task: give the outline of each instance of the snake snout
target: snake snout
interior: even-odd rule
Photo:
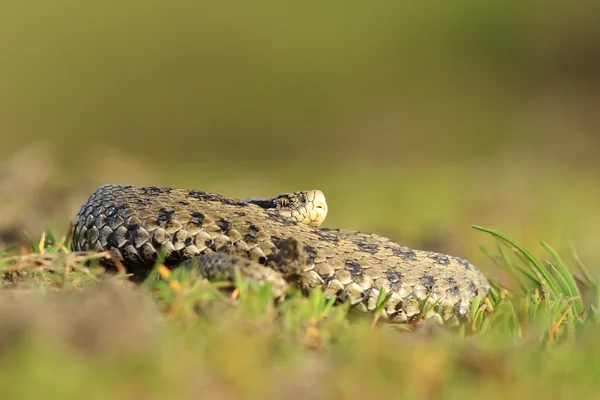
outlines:
[[[316,227],[320,226],[326,218],[328,210],[327,203],[324,195],[322,191],[318,190],[312,190],[309,196],[312,200],[311,199],[312,209],[310,213],[310,221],[309,225]]]

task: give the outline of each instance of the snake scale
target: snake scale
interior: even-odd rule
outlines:
[[[411,322],[427,318],[434,322],[455,325],[469,319],[471,301],[478,295],[485,297],[490,287],[488,280],[477,268],[461,258],[409,248],[379,235],[338,229],[317,229],[327,213],[325,198],[320,191],[293,192],[266,199],[237,199],[197,190],[119,185],[103,185],[94,191],[75,216],[71,249],[82,251],[111,251],[131,271],[149,271],[157,260],[159,247],[166,251],[165,264],[170,267],[196,265],[207,278],[232,279],[234,269],[239,269],[242,275],[255,280],[272,282],[275,289],[284,294],[287,285],[293,285],[305,291],[320,287],[328,297],[334,297],[341,302],[350,302],[353,308],[363,311],[374,311],[382,288],[389,297],[382,311],[384,317],[395,322]]]

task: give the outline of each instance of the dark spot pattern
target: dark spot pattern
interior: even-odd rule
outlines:
[[[450,260],[448,256],[447,255],[436,253],[431,252],[427,253],[428,257],[428,258],[433,259],[436,264],[446,265],[450,265]]]
[[[394,256],[400,257],[404,260],[416,260],[417,258],[416,254],[413,250],[403,246],[399,247],[392,247],[392,252]]]
[[[147,187],[143,187],[142,189],[145,194],[149,196],[167,195],[171,193],[172,189],[173,188],[167,187],[161,188],[153,186],[149,186]]]
[[[128,230],[136,230],[140,227],[139,224],[131,222],[131,219],[127,219],[124,225]]]
[[[386,278],[393,284],[398,284],[402,283],[402,274],[397,271],[393,269],[391,269],[386,272]]]
[[[334,243],[339,243],[340,239],[337,235],[330,234],[330,230],[324,228],[316,231],[317,235],[319,236],[321,240],[331,243],[336,244]]]
[[[395,305],[393,310],[395,311],[393,315],[395,316],[396,315],[403,310],[404,306],[404,302],[405,301],[401,300]]]
[[[112,225],[116,224],[119,218],[121,218],[119,214],[127,207],[124,205],[114,205],[107,208],[105,214],[107,223],[112,226]]]
[[[191,222],[195,225],[199,227],[201,227],[205,218],[205,215],[199,212],[193,212],[189,214],[193,219]]]
[[[281,248],[282,242],[283,241],[287,239],[279,235],[277,236],[272,236],[271,239],[276,248]]]
[[[198,199],[203,200],[208,193],[204,191],[194,190],[190,190],[189,189],[188,194],[189,197]]]
[[[363,270],[359,263],[353,260],[349,260],[345,261],[345,269],[350,272],[351,276],[354,278],[361,277],[359,276],[363,275]]]
[[[471,291],[472,296],[475,297],[477,294],[477,288],[473,281],[472,280],[468,280],[468,284],[469,288]]]
[[[256,205],[264,209],[270,209],[275,208],[277,207],[277,203],[276,199],[264,199],[260,198],[262,199],[247,199],[246,201],[247,203]]]
[[[106,247],[109,248],[116,248],[117,246],[116,236],[114,232],[112,232],[108,234],[106,240],[107,240],[107,244]]]
[[[110,205],[112,206],[107,207],[104,213],[106,217],[112,217],[116,215],[118,211],[117,206],[115,205]]]
[[[456,285],[456,281],[454,277],[446,277],[448,278],[443,278],[451,285]]]
[[[315,248],[311,246],[307,245],[305,245],[304,248],[303,248],[307,258],[306,262],[309,266],[310,265],[314,264],[314,262],[317,252]]]
[[[453,257],[455,261],[456,261],[461,265],[465,267],[465,269],[470,270],[472,270],[472,268],[471,264],[467,261],[458,257]]]
[[[368,243],[360,241],[359,240],[356,244],[359,250],[370,254],[375,254],[377,253],[379,249],[379,245],[375,243]]]
[[[256,225],[252,224],[251,223],[248,227],[248,233],[243,236],[244,241],[248,242],[249,243],[257,243],[258,241],[258,234],[260,230]]]
[[[424,273],[422,278],[420,279],[420,283],[425,287],[428,289],[431,289],[434,285],[435,287],[435,279],[432,275],[425,273]]]
[[[150,201],[148,199],[144,198],[137,198],[131,201],[131,203],[135,205],[140,205],[149,207],[152,205]],[[183,204],[183,205],[187,205],[190,203],[185,203],[187,204]]]
[[[170,208],[162,208],[156,213],[157,221],[157,222],[160,226],[165,227],[172,219],[174,213],[174,209]]]
[[[127,231],[125,233],[125,238],[128,242],[133,243],[135,243],[137,238],[139,237],[139,230],[138,232],[139,225],[137,224],[126,224]]]
[[[216,221],[216,225],[225,233],[228,232],[231,227],[231,222],[228,220],[224,218],[220,219],[221,220]]]

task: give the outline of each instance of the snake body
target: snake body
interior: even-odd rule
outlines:
[[[254,279],[270,281],[283,287],[288,284],[304,289],[321,288],[327,296],[351,303],[352,307],[364,311],[373,311],[383,288],[389,297],[382,310],[383,316],[396,322],[410,322],[420,319],[432,319],[436,322],[455,325],[469,318],[470,306],[475,295],[485,296],[490,286],[488,280],[475,266],[457,257],[409,248],[379,235],[336,229],[316,229],[317,222],[302,223],[301,218],[291,218],[279,212],[276,205],[286,205],[290,197],[267,199],[241,200],[202,191],[183,189],[114,185],[104,185],[94,191],[74,219],[72,249],[83,251],[111,251],[128,269],[148,271],[156,261],[161,247],[166,251],[165,265],[177,266],[196,261],[207,275],[220,276],[231,267],[238,267]]]

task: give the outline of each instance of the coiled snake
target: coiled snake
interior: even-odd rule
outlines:
[[[165,264],[170,267],[195,265],[208,279],[232,279],[234,268],[247,278],[272,282],[277,293],[282,295],[289,284],[305,290],[321,288],[328,297],[335,296],[337,300],[350,302],[354,308],[364,311],[373,311],[382,288],[389,296],[381,314],[392,321],[410,322],[420,319],[430,319],[434,322],[456,325],[468,319],[471,302],[476,295],[485,296],[490,286],[485,276],[470,263],[457,257],[409,248],[379,235],[336,229],[317,229],[327,214],[327,205],[323,194],[316,190],[283,194],[272,198],[241,200],[196,190],[116,185],[104,185],[94,191],[74,219],[72,249],[84,251],[110,251],[135,275],[149,271],[157,260],[158,249],[162,247],[166,253]]]

